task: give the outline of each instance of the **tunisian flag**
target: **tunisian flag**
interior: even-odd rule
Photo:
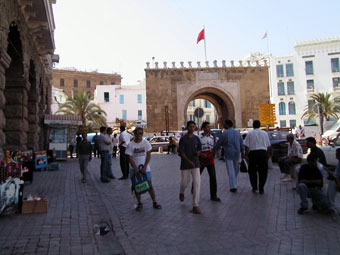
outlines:
[[[203,28],[198,35],[197,41],[197,45],[201,40],[205,39],[205,32]]]

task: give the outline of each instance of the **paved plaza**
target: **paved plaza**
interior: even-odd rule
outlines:
[[[221,203],[210,201],[209,180],[206,170],[202,175],[200,203],[202,214],[196,215],[189,212],[192,208],[192,199],[189,187],[186,191],[184,203],[178,200],[180,177],[179,163],[181,159],[176,155],[152,154],[151,167],[156,195],[159,203],[163,206],[162,210],[152,209],[152,202],[148,194],[142,195],[144,207],[142,212],[135,212],[136,200],[131,194],[130,180],[114,180],[107,184],[99,182],[99,159],[93,159],[90,164],[90,174],[86,184],[82,184],[77,159],[69,159],[64,169],[57,171],[34,172],[34,180],[32,184],[25,184],[24,196],[31,194],[46,194],[49,201],[48,213],[5,216],[0,216],[0,254],[136,254],[140,255],[173,254],[197,255],[224,254],[340,254],[340,215],[322,215],[311,210],[307,215],[297,215],[300,203],[298,194],[292,190],[292,183],[280,183],[279,168],[275,165],[269,173],[264,195],[252,194],[247,174],[240,173],[238,193],[229,193],[225,163],[217,159],[216,165],[218,184],[218,196],[222,199]],[[111,231],[106,235],[99,235],[97,225],[105,224]],[[116,178],[121,176],[118,159],[113,159],[113,168]],[[340,206],[339,196],[336,204]]]

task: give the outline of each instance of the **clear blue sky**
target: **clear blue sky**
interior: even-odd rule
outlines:
[[[197,61],[204,61],[204,42],[196,43],[197,35],[205,24],[208,61],[212,62],[215,58],[221,66],[221,60],[238,60],[243,58],[251,52],[267,52],[267,41],[260,38],[268,31],[269,51],[274,55],[279,56],[292,54],[296,40],[308,40],[312,39],[339,36],[339,20],[340,0],[311,0],[307,1],[297,0],[278,1],[274,0],[146,0],[58,0],[57,4],[53,6],[56,26],[55,34],[56,48],[55,53],[60,55],[60,62],[56,68],[74,67],[80,70],[96,70],[109,73],[116,72],[123,76],[122,84],[137,84],[137,80],[143,80],[145,76],[144,69],[147,61],[152,62],[152,57],[163,66],[163,61],[167,61],[169,67],[172,61],[176,61],[178,67],[180,61],[192,61],[195,67]]]

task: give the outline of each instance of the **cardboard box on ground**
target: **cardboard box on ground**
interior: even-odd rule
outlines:
[[[43,198],[39,200],[24,200],[22,206],[22,214],[43,213],[47,213],[48,207],[48,203],[47,199]]]

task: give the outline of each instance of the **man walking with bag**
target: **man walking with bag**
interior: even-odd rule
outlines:
[[[148,140],[143,139],[143,130],[141,127],[137,127],[134,131],[135,136],[134,140],[129,143],[127,147],[125,152],[129,159],[132,169],[130,175],[131,179],[136,178],[134,177],[141,174],[146,175],[147,180],[149,184],[149,193],[151,198],[153,202],[153,209],[161,209],[161,205],[157,203],[154,188],[153,189],[151,178],[152,180],[151,172],[149,164],[151,157],[151,153],[152,147]],[[135,192],[136,198],[138,202],[136,209],[136,211],[141,211],[143,207],[141,200],[141,195]]]

